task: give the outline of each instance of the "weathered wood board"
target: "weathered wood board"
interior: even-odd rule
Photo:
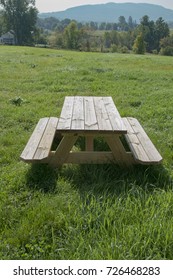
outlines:
[[[41,118],[35,128],[29,140],[22,153],[20,157],[23,160],[27,162],[31,162],[40,161],[44,159],[48,158],[52,144],[56,130],[58,122],[58,118],[52,117],[48,118]]]
[[[97,133],[119,133],[123,134],[127,133],[127,131],[117,109],[116,108],[114,103],[111,97],[104,97],[70,96],[65,98],[64,104],[62,110],[58,123],[57,130],[66,132],[68,131],[73,133],[74,132],[80,133],[81,132],[91,132],[95,131]]]
[[[138,163],[147,164],[157,164],[161,163],[162,159],[161,155],[160,154],[140,124],[137,119],[129,117],[125,118],[122,118],[126,127],[127,127],[127,133],[125,136],[133,155],[135,159]]]

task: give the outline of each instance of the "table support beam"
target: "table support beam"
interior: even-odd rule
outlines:
[[[49,164],[53,167],[59,167],[64,163],[65,163],[67,156],[68,158],[69,152],[70,152],[78,137],[78,135],[70,135],[68,134],[64,136],[61,141],[57,148],[57,149],[54,154],[50,159],[50,160]]]
[[[105,140],[109,146],[114,156],[115,161],[120,165],[130,165],[135,162],[134,161],[134,160],[131,152],[126,152],[126,151],[118,135],[113,135],[110,137],[104,136]]]
[[[85,150],[88,151],[93,151],[94,149],[94,137],[92,136],[86,136],[85,139]]]

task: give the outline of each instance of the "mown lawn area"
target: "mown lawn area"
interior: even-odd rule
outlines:
[[[87,53],[24,47],[0,46],[0,259],[21,259],[25,260],[48,259],[101,259],[105,260],[110,259],[173,259],[173,91],[173,58],[154,55],[144,55],[101,53]],[[158,166],[136,166],[132,168],[125,168],[114,165],[64,165],[61,170],[54,170],[45,165],[31,165],[20,161],[19,157],[39,119],[48,116],[59,117],[64,99],[67,95],[108,96],[112,97],[122,117],[129,116],[137,118],[163,157],[163,163]],[[98,145],[105,145],[99,141]]]

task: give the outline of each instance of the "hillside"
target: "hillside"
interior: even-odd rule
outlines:
[[[106,3],[108,4],[87,5],[79,6],[67,9],[67,10],[59,12],[55,12],[45,13],[39,14],[39,17],[43,18],[50,17],[55,17],[61,20],[66,19],[64,18],[74,19],[81,22],[93,21],[98,22],[113,22],[118,21],[119,16],[124,16],[127,20],[129,16],[132,16],[133,20],[139,21],[144,15],[149,15],[150,19],[155,20],[161,17],[167,22],[172,21],[173,17],[173,10],[165,8],[159,5],[149,4],[124,3]]]

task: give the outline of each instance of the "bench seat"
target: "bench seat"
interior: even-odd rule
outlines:
[[[55,134],[58,122],[58,118],[52,117],[48,118],[48,117],[44,118],[41,118],[35,128],[29,140],[22,153],[20,157],[21,160],[32,163],[39,161],[45,161],[49,156],[51,148]]]
[[[125,138],[127,142],[132,153],[136,163],[145,164],[157,164],[161,163],[162,159],[161,155],[159,153],[154,145],[151,141],[146,133],[140,124],[137,119],[130,117],[125,117],[127,118],[122,118],[125,125],[127,129],[127,133],[125,136]]]

